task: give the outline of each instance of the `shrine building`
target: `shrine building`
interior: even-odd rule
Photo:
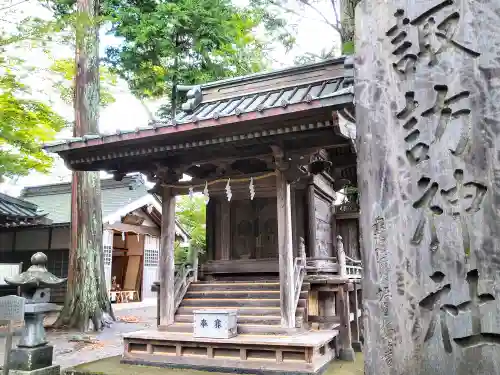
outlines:
[[[119,180],[129,173],[140,172],[155,184],[154,192],[160,196],[162,205],[160,250],[154,261],[159,263],[158,288],[158,328],[125,334],[123,361],[130,363],[212,369],[223,371],[318,373],[333,359],[354,359],[354,350],[361,348],[361,253],[359,245],[358,211],[355,194],[346,194],[357,187],[352,65],[344,57],[307,65],[241,77],[190,87],[180,113],[169,123],[151,123],[148,127],[106,135],[92,134],[48,145],[46,150],[60,155],[71,169],[77,171],[106,171]],[[207,203],[207,250],[187,264],[174,265],[175,196],[201,192]],[[221,338],[222,320],[235,314],[237,323],[233,333]],[[180,181],[184,173],[191,176],[191,181]],[[201,313],[208,314],[200,320],[196,317]]]

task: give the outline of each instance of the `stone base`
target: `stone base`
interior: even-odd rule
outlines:
[[[33,348],[25,348],[21,347],[11,350],[9,365],[10,370],[31,371],[51,367],[53,358],[53,346],[49,345]]]
[[[362,352],[362,342],[358,341],[353,341],[352,343],[352,347],[355,352]]]
[[[60,375],[61,372],[60,365],[53,365],[46,367],[37,369],[29,371],[17,370],[9,370],[9,375]]]
[[[339,352],[339,359],[346,361],[354,361],[355,359],[355,353],[353,349],[352,348],[348,348],[346,349],[342,348]]]

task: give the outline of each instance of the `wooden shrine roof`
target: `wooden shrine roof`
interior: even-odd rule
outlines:
[[[265,142],[287,136],[292,148],[304,145],[299,138],[303,132],[315,137],[310,143],[316,148],[318,139],[325,145],[338,144],[347,145],[351,141],[339,128],[338,113],[353,104],[352,68],[346,64],[344,57],[307,65],[241,77],[190,87],[187,102],[182,105],[182,110],[173,122],[154,122],[145,127],[130,131],[119,131],[114,134],[89,135],[56,142],[45,146],[46,151],[59,153],[73,170],[119,170],[123,172],[142,171],[147,163],[169,164],[175,161],[176,165],[199,164],[198,160],[208,160],[223,147],[228,155],[238,154],[242,147],[252,146],[256,154],[269,149]],[[200,154],[196,160],[189,155],[193,150]]]

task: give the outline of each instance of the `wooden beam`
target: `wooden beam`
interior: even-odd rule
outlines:
[[[350,154],[340,155],[335,155],[331,157],[332,167],[335,169],[340,168],[344,168],[354,166],[356,166],[357,161],[356,158],[356,154],[348,153]]]
[[[170,187],[162,187],[162,218],[161,237],[160,260],[160,325],[165,326],[173,324],[175,311],[174,280],[175,267],[174,262],[175,221],[175,198]]]
[[[309,315],[308,318],[309,323],[331,324],[339,324],[341,319],[337,316],[321,316]]]
[[[280,297],[281,317],[282,326],[285,328],[295,328],[295,314],[296,306],[294,306],[294,264],[293,259],[292,236],[291,201],[291,196],[290,185],[285,177],[284,172],[277,170],[276,173],[277,195],[278,240],[279,252]]]

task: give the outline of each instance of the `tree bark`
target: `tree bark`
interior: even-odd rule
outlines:
[[[100,181],[99,172],[73,172],[71,207],[71,239],[68,275],[68,287],[64,306],[54,326],[65,326],[83,331],[100,330],[114,318],[105,282],[102,244],[103,232]],[[99,25],[97,21],[99,0],[77,0],[76,50],[76,67],[74,107],[75,111],[75,124],[73,133],[75,137],[98,133],[99,101],[99,42],[98,35]]]
[[[360,0],[340,0],[340,16],[341,34],[340,32],[341,42],[342,54],[353,54],[354,52],[355,21],[355,11],[356,7]]]

